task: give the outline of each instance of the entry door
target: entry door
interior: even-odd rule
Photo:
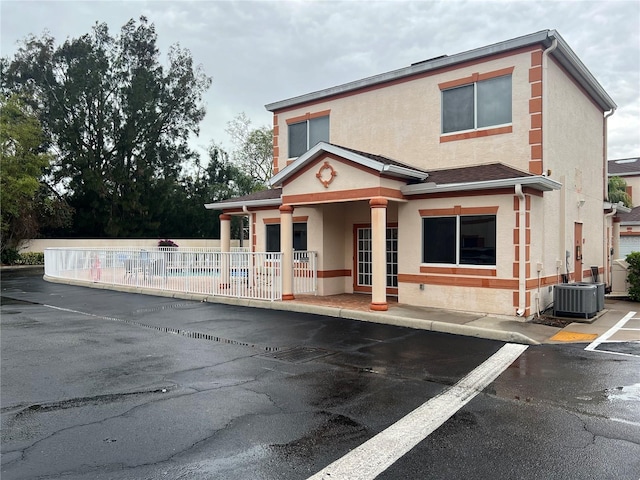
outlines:
[[[356,243],[357,247],[356,258],[356,275],[354,283],[354,290],[359,291],[371,291],[372,281],[372,232],[370,227],[356,227]],[[386,233],[387,293],[397,294],[397,288],[398,284],[397,279],[398,266],[397,261],[398,232],[396,227],[387,227]]]
[[[583,242],[582,231],[583,223],[574,223],[574,241],[575,245],[574,250],[574,278],[576,282],[581,282],[583,278],[582,275],[582,246]]]

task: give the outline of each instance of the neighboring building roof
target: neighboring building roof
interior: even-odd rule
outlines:
[[[558,46],[550,53],[605,112],[617,108],[615,103],[595,78],[568,45],[556,30],[544,30],[539,32],[468,51],[449,56],[445,55],[422,62],[415,63],[407,67],[314,92],[265,105],[268,111],[274,112],[302,104],[311,103],[363,89],[367,89],[403,79],[409,77],[422,75],[428,72],[466,62],[471,61],[533,45],[539,44],[546,48],[551,47],[556,40]]]
[[[640,225],[640,207],[633,207],[630,212],[618,212],[617,215],[620,219],[620,223],[624,225]]]
[[[301,169],[310,162],[325,154],[333,154],[346,159],[354,163],[384,174],[404,179],[418,181],[423,180],[428,177],[427,172],[389,158],[379,155],[372,154],[324,142],[320,142],[313,147],[290,164],[269,180],[269,186],[280,186],[283,182]]]
[[[624,159],[620,159],[608,160],[608,176],[623,176],[640,175],[640,158],[628,158]]]
[[[274,188],[256,192],[243,196],[224,200],[217,202],[204,205],[206,209],[218,210],[223,209],[232,209],[241,208],[245,206],[250,206],[254,207],[261,206],[279,206],[281,203],[281,198],[282,188]]]

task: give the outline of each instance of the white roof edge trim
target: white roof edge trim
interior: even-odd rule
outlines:
[[[597,99],[597,103],[605,110],[609,110],[617,108],[616,104],[556,30],[544,30],[519,37],[429,61],[419,63],[387,72],[283,100],[270,103],[265,105],[266,110],[272,112],[289,108],[303,103],[317,101],[324,98],[349,92],[363,88],[434,70],[472,60],[538,43],[550,46],[553,39],[558,39],[558,48],[552,54],[567,69],[589,93]]]
[[[530,186],[539,190],[544,191],[559,190],[562,186],[562,184],[547,177],[539,175],[540,176],[523,177],[519,177],[507,179],[482,181],[478,182],[468,182],[437,185],[431,184],[422,184],[408,185],[401,188],[402,193],[406,195],[413,195],[427,193],[476,190],[491,189],[508,187],[512,187],[518,184],[525,186]]]
[[[421,180],[424,180],[429,177],[427,172],[420,171],[409,168],[396,165],[389,164],[385,164],[382,171],[384,171],[407,177],[417,178]]]
[[[399,175],[422,179],[426,177],[427,173],[414,170],[409,168],[385,164],[376,160],[371,159],[346,149],[324,142],[320,142],[306,152],[271,178],[268,182],[269,187],[279,185],[290,176],[302,168],[308,160],[312,159],[322,152],[330,153],[366,167],[379,172],[388,171]]]
[[[613,204],[613,203],[608,201],[604,201],[603,204],[603,209],[605,210],[609,210],[616,206],[618,214],[619,213],[630,213],[632,210],[632,208],[627,207],[622,204],[622,202],[618,202],[617,204]]]
[[[205,204],[204,205],[205,208],[211,210],[220,210],[232,208],[241,208],[244,206],[250,207],[271,206],[278,206],[282,204],[281,197],[273,199],[251,200],[247,201],[227,202],[221,202]]]

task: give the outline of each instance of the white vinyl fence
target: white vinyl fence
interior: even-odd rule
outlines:
[[[157,248],[153,249],[125,248],[104,249],[50,248],[45,250],[45,274],[51,277],[96,283],[209,295],[246,298],[275,301],[282,299],[281,253],[252,253],[241,247],[234,247],[231,252],[221,253],[219,249],[203,248]],[[294,262],[294,293],[315,293],[317,286],[317,252],[296,252],[298,260]]]

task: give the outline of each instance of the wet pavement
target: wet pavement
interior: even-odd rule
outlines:
[[[48,283],[36,274],[3,274],[1,356],[2,478],[129,479],[184,478],[305,479],[393,424],[423,403],[444,392],[501,348],[504,342],[300,312],[253,308],[133,294]],[[640,478],[640,358],[585,350],[586,342],[531,346],[484,391],[378,478],[390,479],[421,478]]]

